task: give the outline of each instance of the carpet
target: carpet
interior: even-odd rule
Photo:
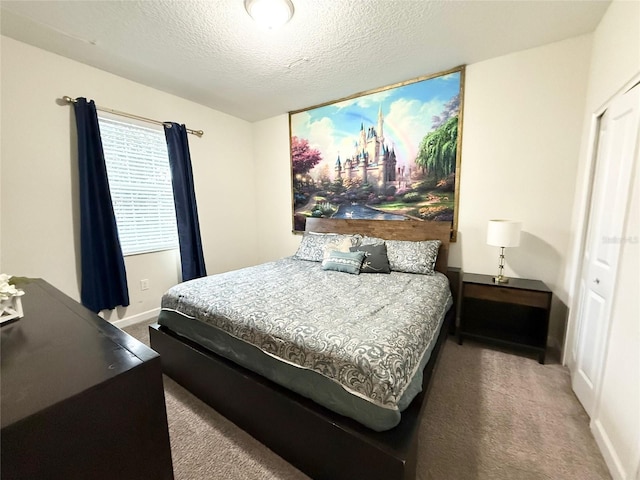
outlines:
[[[434,377],[419,435],[417,480],[598,480],[611,478],[589,429],[589,419],[571,390],[568,369],[556,363],[541,365],[532,357],[520,356],[467,341],[461,347],[451,337],[445,345]],[[309,478],[167,377],[163,376],[175,480],[206,480],[210,479],[243,480],[255,479],[300,480]],[[147,323],[124,328],[126,332],[149,345]]]

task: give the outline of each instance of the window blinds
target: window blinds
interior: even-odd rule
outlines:
[[[116,120],[99,115],[100,129],[110,189],[123,255],[129,255],[178,248],[178,241],[175,211],[166,141],[163,130],[149,128]]]

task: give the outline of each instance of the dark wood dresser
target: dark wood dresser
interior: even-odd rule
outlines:
[[[173,474],[160,360],[157,353],[84,307],[44,281],[39,279],[20,286],[26,293],[22,298],[24,317],[0,327],[1,395],[0,471],[3,480],[22,479],[101,479],[136,480],[173,479]]]

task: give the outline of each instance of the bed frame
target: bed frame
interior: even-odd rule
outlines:
[[[337,414],[246,369],[156,324],[149,327],[151,347],[160,354],[163,372],[306,474],[317,480],[333,480],[363,478],[370,480],[413,480],[416,476],[418,430],[436,363],[454,317],[454,307],[448,313],[430,359],[424,369],[423,390],[402,414],[402,419],[398,426],[385,432],[375,432],[350,419]],[[306,230],[315,232],[356,233],[388,239],[401,239],[412,240],[439,239],[443,242],[438,257],[437,270],[448,274],[453,286],[458,284],[457,271],[447,272],[447,262],[450,233],[450,222],[340,220],[307,218]]]

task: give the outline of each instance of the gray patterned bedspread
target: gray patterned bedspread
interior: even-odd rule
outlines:
[[[398,409],[399,402],[417,370],[424,366],[423,358],[436,336],[444,314],[452,302],[447,278],[443,274],[425,275],[403,273],[354,275],[321,269],[321,264],[288,257],[277,261],[185,282],[170,289],[162,298],[162,308],[212,325],[276,358],[295,366],[314,371],[338,383],[350,393],[386,409]]]

